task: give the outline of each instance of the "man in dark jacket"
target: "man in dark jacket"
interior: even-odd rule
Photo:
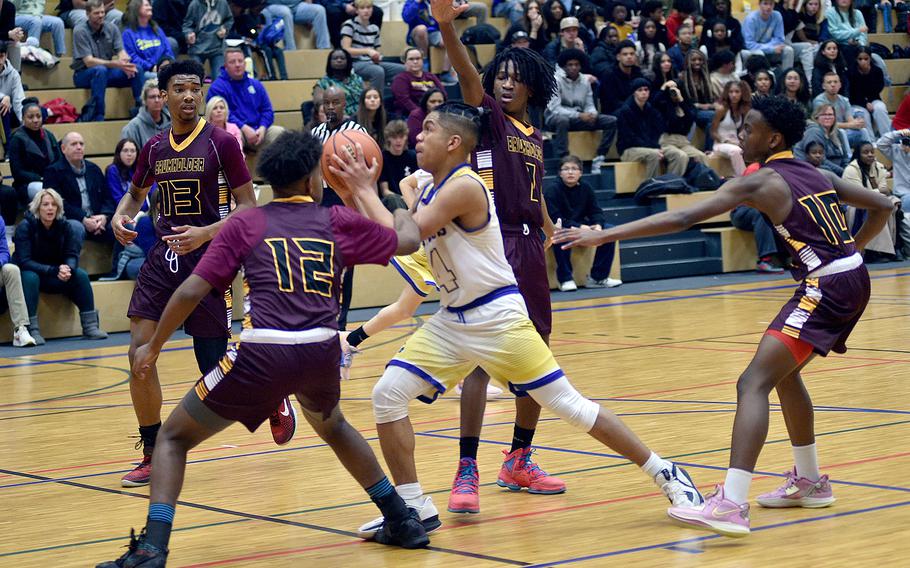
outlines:
[[[661,161],[666,159],[668,172],[681,176],[685,173],[688,157],[682,150],[669,146],[661,148],[659,140],[662,134],[667,131],[667,127],[661,115],[650,103],[650,84],[645,78],[638,78],[631,83],[633,94],[617,112],[617,149],[623,162],[643,162],[646,168],[645,179],[658,176]]]
[[[581,180],[582,172],[582,161],[574,155],[568,155],[561,160],[559,182],[545,190],[545,198],[548,212],[552,220],[562,227],[589,227],[596,230],[612,226],[604,223],[605,218],[591,186]],[[597,248],[586,287],[593,288],[614,287],[622,284],[621,280],[608,278],[613,263],[615,248],[614,242]],[[571,250],[564,250],[559,247],[552,247],[557,266],[557,277],[561,291],[573,291],[577,289],[572,273]]]
[[[44,187],[55,188],[64,200],[64,213],[68,223],[72,226],[74,235],[80,245],[85,238],[105,242],[113,242],[113,236],[110,226],[110,220],[115,210],[115,205],[108,189],[104,175],[98,166],[84,158],[85,146],[83,137],[78,132],[70,132],[65,135],[61,142],[62,158],[48,167],[44,176]]]
[[[608,114],[614,114],[617,109],[621,107],[633,92],[631,85],[634,80],[643,76],[640,68],[637,64],[637,57],[635,45],[632,41],[624,40],[616,48],[616,64],[612,70],[604,76],[600,77],[601,85],[600,90],[601,112]]]

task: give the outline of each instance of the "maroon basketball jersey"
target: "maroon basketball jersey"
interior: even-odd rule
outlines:
[[[830,181],[813,166],[805,161],[794,159],[792,152],[782,152],[769,158],[763,166],[770,168],[782,176],[789,186],[793,203],[790,213],[782,224],[776,225],[768,220],[775,230],[779,241],[787,248],[794,262],[791,272],[796,281],[804,279],[808,273],[835,260],[853,255],[856,251],[853,238],[845,221],[837,194]]]
[[[244,328],[298,331],[318,327],[337,328],[338,303],[341,290],[342,268],[362,264],[387,264],[397,249],[397,237],[395,232],[372,221],[345,207],[321,207],[308,198],[295,197],[275,200],[265,206],[240,212],[229,219],[212,243],[194,272],[218,289],[227,289],[242,265],[247,283],[249,308]]]
[[[540,131],[532,125],[524,123],[507,115],[493,98],[484,93],[482,106],[491,111],[489,118],[489,128],[484,130],[480,141],[471,156],[472,166],[493,193],[497,214],[502,225],[516,225],[527,224],[533,229],[542,227],[543,221],[541,201],[544,170],[542,137]]]
[[[251,177],[239,145],[231,134],[200,119],[195,129],[187,135],[175,136],[170,128],[152,137],[142,149],[132,181],[138,187],[143,188],[158,182],[156,229],[158,236],[173,234],[172,226],[207,226],[225,218],[229,212],[230,190],[251,181]]]

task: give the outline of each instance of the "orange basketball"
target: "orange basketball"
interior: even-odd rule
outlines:
[[[374,139],[367,133],[355,130],[347,130],[332,134],[324,144],[321,162],[321,171],[326,184],[334,190],[343,199],[350,196],[350,191],[342,179],[332,174],[328,166],[335,163],[331,156],[337,155],[343,159],[344,153],[352,157],[356,156],[356,143],[361,145],[366,163],[371,167],[374,157],[379,165],[372,182],[376,183],[380,174],[383,162],[381,149]]]

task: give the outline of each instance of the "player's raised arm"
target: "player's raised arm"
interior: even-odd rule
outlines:
[[[481,78],[470,59],[468,52],[458,36],[453,23],[455,19],[470,7],[467,1],[455,6],[455,0],[430,0],[432,13],[438,24],[448,57],[459,77],[459,83],[463,98],[466,103],[476,107],[481,105],[484,93]]]
[[[847,181],[828,171],[820,170],[831,182],[841,201],[860,209],[864,209],[869,213],[861,228],[854,236],[854,243],[858,249],[863,250],[870,240],[880,233],[894,212],[894,205],[888,197],[877,191],[870,191],[854,183]]]

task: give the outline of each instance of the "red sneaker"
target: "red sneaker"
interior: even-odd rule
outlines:
[[[297,419],[296,410],[294,406],[290,401],[288,397],[285,397],[278,409],[271,414],[269,418],[270,427],[273,439],[277,445],[281,446],[290,442],[295,434]]]
[[[460,460],[449,499],[447,510],[453,513],[479,513],[479,476],[476,461],[468,456]]]
[[[148,485],[150,482],[151,468],[151,455],[144,455],[143,459],[139,465],[131,471],[121,478],[121,483],[122,487],[138,487]]]
[[[523,488],[527,488],[529,493],[540,494],[558,494],[566,491],[566,485],[561,479],[550,476],[531,460],[532,449],[528,447],[518,449],[513,452],[503,451],[505,458],[498,477],[497,484],[513,491],[519,491]]]

